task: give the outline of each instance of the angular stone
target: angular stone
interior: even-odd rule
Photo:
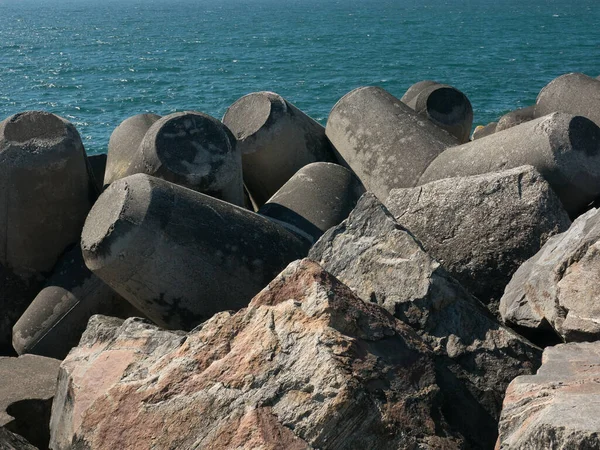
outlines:
[[[515,110],[507,113],[500,118],[496,127],[495,132],[498,132],[529,121],[534,119],[535,104],[531,106]]]
[[[417,83],[409,88],[401,100],[419,114],[427,118],[432,122],[452,135],[461,143],[468,142],[473,120],[473,113],[472,106],[466,95],[454,87],[436,82],[425,80]]]
[[[600,342],[592,343],[568,343],[546,348],[543,355],[543,363],[536,375],[518,377],[512,381],[507,390],[499,426],[499,439],[496,448],[500,450],[535,449],[575,449],[596,450],[600,449]]]
[[[60,364],[59,360],[32,355],[25,355],[17,358],[5,357],[0,357],[0,430],[3,427],[26,438],[32,444],[41,448],[47,448],[49,439],[49,425],[51,406],[57,384],[57,378]]]
[[[444,178],[475,175],[503,170],[525,165],[532,165],[546,179],[560,199],[571,217],[576,217],[590,203],[600,195],[600,128],[589,119],[564,113],[554,113],[468,143],[448,149],[438,156],[427,168],[419,180],[419,185]]]
[[[386,199],[391,189],[415,186],[423,172],[434,159],[447,148],[459,144],[455,138],[418,114],[398,99],[379,87],[361,87],[350,92],[340,99],[332,109],[327,122],[326,133],[338,154],[339,161],[351,169],[358,177],[368,191],[373,192],[382,202]]]
[[[540,117],[558,111],[580,116],[586,117],[600,126],[600,80],[588,76],[581,73],[570,73],[558,77],[552,81],[541,90],[537,98],[535,108],[535,116]]]
[[[141,313],[89,270],[84,263],[80,245],[76,246],[64,255],[59,262],[43,288],[17,322],[13,328],[13,346],[18,354],[30,353],[53,358],[62,359],[67,355],[71,348],[77,345],[91,316],[97,314],[121,317],[144,317]]]
[[[549,239],[540,251],[523,264],[516,272],[508,285],[500,302],[500,313],[506,323],[527,329],[542,335],[553,329],[564,341],[600,340],[600,293],[597,286],[600,281],[600,210],[592,209],[575,220],[567,231]]]
[[[290,262],[306,255],[309,244],[289,231],[261,216],[236,206],[163,180],[138,173],[112,183],[100,197],[88,215],[82,234],[81,245],[85,262],[89,269],[158,325],[175,329],[191,329],[217,312],[245,307],[252,298]]]
[[[259,209],[258,213],[280,224],[291,231],[305,238],[312,244],[327,230],[343,221],[350,213],[365,190],[357,177],[344,167],[331,163],[320,162],[308,164],[301,169]]]
[[[129,319],[121,325],[112,319],[94,316],[80,344],[62,364],[52,416],[52,449],[68,449],[75,443],[81,448],[107,449],[182,448],[241,449],[275,448],[298,449],[327,448],[333,449],[386,448],[462,448],[462,438],[450,431],[439,408],[441,400],[431,353],[415,333],[378,306],[364,303],[345,286],[314,263],[305,260],[292,263],[244,309],[235,314],[222,312],[186,335],[160,330],[137,319]]]
[[[85,218],[95,198],[95,192],[89,176],[85,151],[78,132],[71,123],[53,114],[37,111],[28,111],[11,116],[0,123],[0,218],[0,342],[0,354],[4,354],[10,346],[10,337],[12,326],[34,298],[45,277],[68,246],[78,241]]]
[[[237,139],[237,145],[242,155],[244,182],[255,204],[260,207],[272,196],[302,167],[312,162],[335,162],[336,159],[330,144],[325,135],[324,127],[276,93],[263,91],[249,94],[239,99],[229,107],[223,118],[223,123],[230,129]]]
[[[126,176],[129,167],[132,162],[147,131],[161,116],[149,113],[145,113],[132,116],[126,119],[118,125],[112,133],[109,140],[105,174],[103,180],[104,187],[115,181]]]
[[[38,448],[30,444],[26,439],[19,435],[11,432],[4,427],[0,427],[0,450],[38,450]]]
[[[476,127],[472,135],[472,140],[476,140],[490,135],[495,133],[496,130],[498,125],[498,122],[490,122],[490,123],[484,126],[480,125]]]
[[[456,421],[452,423],[471,442],[475,442],[483,448],[492,448],[497,436],[497,423],[506,386],[516,375],[532,373],[539,365],[541,350],[497,322],[482,304],[473,297],[441,267],[439,263],[427,254],[410,232],[399,225],[381,203],[372,194],[366,193],[346,221],[325,233],[309,252],[309,257],[346,284],[365,302],[378,304],[415,329],[438,356],[440,365],[448,368],[452,376],[443,376],[439,384],[449,400],[448,407]]]
[[[241,155],[234,138],[229,129],[216,119],[201,112],[189,111],[170,114],[159,119],[150,126],[139,145],[139,150],[132,154],[130,164],[124,172],[123,177],[141,173],[165,180],[211,196],[238,206],[244,206],[244,200]]]
[[[568,229],[571,222],[559,199],[548,184],[532,166],[523,166],[515,169],[469,177],[445,179],[414,188],[392,190],[385,204],[398,223],[412,232],[423,245],[426,251],[441,263],[446,270],[482,302],[497,304],[512,276],[519,266],[538,251],[550,236]]]

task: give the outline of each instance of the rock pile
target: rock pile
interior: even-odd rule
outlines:
[[[600,146],[598,81],[577,73],[559,77],[540,92],[536,105],[509,112],[468,139],[474,113],[468,98],[453,86],[429,80],[413,84],[400,100],[379,87],[361,87],[345,95],[333,108],[325,128],[276,93],[258,92],[242,97],[231,106],[221,121],[197,111],[130,117],[112,132],[107,156],[87,157],[74,126],[59,117],[45,112],[24,112],[0,122],[0,272],[0,378],[0,402],[5,419],[0,424],[0,449],[202,449],[480,449],[571,448],[600,449],[600,389],[599,224]]]

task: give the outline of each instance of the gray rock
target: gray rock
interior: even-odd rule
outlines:
[[[133,153],[131,162],[124,172],[123,177],[140,173],[151,175],[228,202],[238,206],[244,206],[244,198],[242,174],[241,155],[234,138],[229,129],[216,119],[203,113],[191,111],[170,114],[159,119],[150,126],[140,143],[139,150]]]
[[[336,164],[320,162],[310,164],[302,168],[259,209],[258,213],[278,223],[305,238],[312,244],[327,230],[343,221],[350,213],[365,190],[361,183],[348,169]]]
[[[0,123],[0,234],[0,346],[0,354],[6,353],[6,349],[11,347],[11,328],[33,299],[45,277],[68,246],[78,240],[87,214],[95,198],[88,172],[85,151],[78,132],[71,123],[53,114],[36,111],[30,111],[13,115]]]
[[[30,444],[26,439],[19,435],[11,432],[5,428],[0,427],[0,450],[38,450],[38,448]]]
[[[433,182],[414,188],[392,190],[385,204],[399,224],[408,229],[417,237],[429,254],[439,261],[446,270],[482,302],[497,304],[512,276],[519,266],[538,251],[550,236],[568,229],[571,222],[560,201],[548,184],[531,165],[505,171],[461,178],[452,178]]]
[[[137,174],[112,183],[100,197],[90,212],[83,229],[81,245],[85,262],[89,269],[158,325],[178,329],[190,329],[219,311],[241,308],[291,261],[306,255],[309,245],[286,229],[257,214],[197,192],[144,174]]]
[[[508,386],[499,425],[499,439],[496,448],[500,450],[535,449],[575,449],[596,450],[600,449],[600,342],[563,344],[544,349],[543,363],[536,375],[518,377]]]
[[[534,119],[535,104],[531,106],[515,110],[507,113],[500,118],[496,127],[495,132],[498,132],[529,121]]]
[[[473,297],[441,267],[439,263],[427,254],[411,233],[399,225],[381,203],[368,192],[361,199],[347,220],[338,226],[329,230],[311,249],[309,256],[351,288],[363,301],[377,303],[401,320],[413,327],[438,356],[440,366],[447,368],[449,372],[440,377],[440,385],[447,398],[449,410],[454,412],[452,425],[478,447],[491,449],[497,437],[497,423],[506,386],[516,375],[533,373],[539,364],[541,350],[497,322],[485,307]]]
[[[220,313],[186,335],[171,333],[131,318],[120,325],[99,316],[93,317],[79,347],[72,351],[62,365],[52,416],[52,449],[57,450],[74,448],[113,449],[173,448],[190,449],[349,449],[456,449],[464,447],[462,438],[450,429],[440,408],[442,400],[432,354],[413,330],[376,305],[363,303],[345,286],[314,263],[304,260],[291,264],[241,311]],[[102,383],[96,382],[90,373],[103,373]]]
[[[418,114],[398,99],[379,87],[363,87],[354,90],[342,97],[333,108],[327,121],[326,134],[338,153],[338,159],[355,173],[368,191],[372,192],[383,202],[392,188],[413,187],[432,160],[447,148],[459,144],[455,138]]]
[[[0,429],[5,428],[24,437],[32,444],[41,448],[47,448],[49,440],[49,424],[52,401],[56,389],[60,360],[31,355],[25,355],[17,358],[7,357],[0,357],[0,410]]]
[[[556,111],[560,111],[571,114],[586,117],[600,126],[600,80],[585,75],[581,73],[570,73],[561,76],[553,80],[541,90],[537,98],[535,108],[535,113],[536,117],[540,117]]]
[[[13,327],[13,346],[18,354],[30,353],[53,358],[62,359],[67,355],[71,348],[77,345],[91,316],[95,314],[101,314],[126,318],[134,316],[143,317],[141,313],[89,270],[84,263],[80,245],[78,244],[61,258],[45,285]]]
[[[481,125],[477,126],[473,132],[472,136],[472,140],[476,140],[490,135],[495,133],[498,125],[498,122],[490,122],[490,123],[484,126]]]
[[[427,118],[436,125],[445,130],[456,138],[459,143],[463,143],[468,142],[473,120],[473,112],[471,104],[466,95],[454,87],[436,82],[427,80],[417,83],[410,87],[401,100],[419,114]]]
[[[554,330],[564,341],[600,340],[600,294],[598,290],[600,267],[600,210],[592,209],[575,220],[567,231],[548,240],[541,250],[519,268],[506,288],[500,303],[500,312],[506,323],[524,328],[542,334],[549,330]]]
[[[575,217],[600,194],[600,128],[587,118],[562,113],[554,113],[468,143],[448,149],[434,160],[420,178],[419,185],[444,178],[474,175],[498,171],[525,165],[533,165],[548,182],[560,199],[571,217]]]
[[[249,94],[239,99],[229,107],[223,118],[223,123],[230,129],[237,139],[237,145],[242,154],[244,181],[254,203],[260,207],[272,196],[302,167],[312,162],[335,162],[335,155],[325,135],[325,129],[317,122],[276,93],[262,91]]]
[[[109,186],[112,182],[124,177],[128,173],[128,169],[139,149],[140,144],[148,130],[161,116],[149,113],[135,115],[128,118],[118,125],[112,133],[109,140],[105,174],[104,179],[104,186]]]

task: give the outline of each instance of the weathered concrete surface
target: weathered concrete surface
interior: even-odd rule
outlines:
[[[229,107],[223,118],[223,123],[230,129],[237,139],[237,145],[242,155],[244,182],[255,204],[260,207],[284,185],[296,172],[309,163],[318,162],[336,162],[335,156],[330,144],[325,135],[324,127],[276,93],[263,91],[249,94],[240,98]]]
[[[349,286],[365,303],[377,303],[415,329],[436,354],[439,366],[447,368],[448,373],[440,376],[440,385],[447,398],[446,411],[451,416],[450,423],[462,432],[476,448],[492,448],[497,437],[497,423],[506,386],[516,375],[533,373],[539,364],[542,351],[497,322],[480,302],[473,297],[441,267],[439,263],[426,253],[410,232],[399,225],[381,203],[368,192],[361,199],[347,220],[337,227],[330,229],[312,248],[308,256]]]
[[[504,450],[531,449],[575,449],[596,450],[600,449],[600,342],[563,344],[544,349],[543,363],[536,375],[518,377],[508,386],[499,425],[499,439],[496,448]]]
[[[259,209],[258,213],[278,223],[305,238],[312,244],[326,231],[346,219],[358,200],[365,190],[358,178],[346,168],[336,164],[320,162],[310,164],[302,168]]]
[[[588,76],[581,73],[569,73],[556,78],[543,88],[538,95],[535,107],[535,116],[540,117],[558,111],[586,117],[600,126],[600,80]]]
[[[244,307],[278,273],[291,261],[306,256],[309,244],[284,228],[257,214],[169,182],[138,173],[114,182],[95,203],[84,225],[81,244],[85,262],[88,268],[157,324],[163,327],[188,330],[220,311]]]
[[[55,393],[60,362],[59,360],[31,355],[25,355],[17,358],[7,357],[0,357],[0,429],[3,427],[26,438],[32,444],[41,448],[47,448],[49,439],[49,423],[52,400]]]
[[[0,427],[0,450],[38,450],[38,448],[30,444],[26,439],[19,435],[11,432],[5,428]]]
[[[532,166],[523,166],[510,170],[468,177],[439,180],[414,188],[392,190],[385,203],[399,224],[411,231],[423,245],[426,251],[440,262],[442,266],[470,292],[486,304],[495,304],[494,310],[512,276],[519,266],[536,253],[550,236],[567,230],[571,222],[559,199],[548,184]]]
[[[507,113],[500,118],[496,127],[495,132],[498,132],[529,121],[534,119],[535,105],[522,108]]]
[[[131,163],[123,173],[123,177],[140,173],[151,175],[228,202],[240,206],[244,206],[241,154],[229,129],[216,119],[201,112],[188,111],[170,114],[159,119],[150,126],[140,143],[139,150],[133,153]]]
[[[464,143],[468,142],[473,120],[473,113],[472,106],[466,95],[454,87],[436,82],[425,80],[417,83],[409,88],[401,100],[410,107],[418,114],[424,116],[439,127],[445,130],[457,139],[459,143]]]
[[[13,346],[18,354],[30,353],[60,359],[65,358],[71,348],[77,345],[87,325],[89,319],[94,313],[125,318],[134,316],[143,317],[141,313],[89,270],[84,263],[80,245],[76,246],[62,257],[44,286],[14,326],[12,338]]]
[[[71,123],[53,114],[36,111],[28,111],[11,116],[0,123],[0,238],[0,320],[0,354],[6,353],[6,348],[10,346],[11,328],[35,296],[46,273],[50,271],[67,246],[77,241],[87,214],[95,198],[88,172],[85,152],[79,134]]]
[[[133,116],[126,119],[118,125],[112,133],[109,140],[108,150],[104,180],[104,186],[108,186],[114,181],[126,176],[129,167],[132,162],[147,131],[162,116],[148,113]]]
[[[79,347],[73,350],[62,365],[52,417],[52,445],[55,450],[71,448],[115,449],[177,448],[244,449],[311,449],[462,448],[461,437],[451,432],[439,408],[441,399],[431,352],[411,329],[378,306],[364,303],[345,286],[314,263],[304,260],[293,263],[238,313],[222,312],[186,335],[164,331],[135,319],[128,319],[122,325],[102,316],[93,317]]]
[[[476,127],[472,135],[472,140],[476,140],[490,135],[495,133],[496,130],[498,125],[498,122],[492,122],[484,126],[480,125]]]
[[[543,117],[445,151],[432,162],[419,180],[419,185],[444,178],[474,175],[498,171],[525,165],[533,165],[548,182],[561,200],[570,217],[575,217],[600,194],[600,128],[587,118],[561,113],[555,113]]]
[[[519,268],[508,285],[500,303],[500,312],[506,323],[544,334],[551,327],[564,341],[600,340],[600,292],[597,287],[600,280],[600,210],[592,209],[575,220],[567,231],[548,240],[541,250]]]
[[[338,153],[338,159],[357,175],[368,191],[372,192],[383,202],[392,188],[413,187],[432,160],[447,148],[459,144],[455,138],[418,114],[398,99],[381,88],[373,87],[363,87],[354,90],[342,97],[333,108],[327,121],[326,134]]]

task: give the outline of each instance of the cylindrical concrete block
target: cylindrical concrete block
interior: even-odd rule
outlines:
[[[586,117],[600,126],[600,80],[592,78],[580,73],[569,73],[556,78],[542,89],[537,98],[535,108],[535,116],[540,117],[558,111]]]
[[[230,106],[223,117],[223,122],[235,136],[242,154],[244,181],[255,204],[260,207],[302,167],[313,162],[335,162],[335,156],[325,135],[325,130],[322,126],[279,95],[272,92],[256,92],[244,96]]]
[[[427,80],[414,84],[404,95],[401,100],[419,114],[426,118],[458,139],[459,144],[468,142],[473,120],[473,111],[471,103],[464,93],[451,86]]]
[[[480,125],[476,127],[472,135],[472,140],[476,140],[490,135],[495,133],[498,123],[499,122],[490,122],[490,123],[484,126]]]
[[[434,160],[420,178],[419,185],[445,178],[474,175],[503,170],[525,165],[533,165],[547,181],[561,200],[568,213],[574,217],[600,194],[600,128],[587,118],[563,113],[554,113],[542,118],[536,119],[463,145],[448,149]]]
[[[89,319],[94,313],[124,318],[144,316],[130,304],[96,276],[85,265],[79,244],[62,257],[45,285],[14,326],[12,338],[13,346],[19,355],[28,353],[60,359],[64,359],[72,347],[76,346],[86,328]]]
[[[338,153],[338,159],[355,173],[368,191],[373,192],[381,201],[385,201],[391,188],[412,187],[417,183],[420,176],[432,160],[447,148],[458,144],[457,139],[416,113],[409,107],[383,89],[376,87],[362,87],[350,92],[339,100],[330,113],[326,128],[326,134]]]
[[[357,177],[344,167],[336,164],[319,162],[310,164],[301,169],[264,205],[259,209],[258,213],[278,223],[313,243],[320,238],[322,234],[330,228],[337,225],[346,219],[365,190]]]
[[[171,183],[141,174],[117,180],[101,195],[88,216],[82,234],[82,248],[86,266],[157,324],[167,328],[188,330],[220,311],[247,306],[252,297],[263,288],[290,262],[306,255],[309,247],[304,241],[282,227],[255,213]]]
[[[131,163],[125,171],[124,176],[140,173],[148,174],[240,206],[244,206],[244,199],[241,156],[234,137],[226,126],[213,117],[199,112],[189,111],[167,115],[154,122],[143,137],[138,150],[133,156]]]
[[[110,137],[109,141],[105,173],[104,178],[104,186],[108,186],[114,181],[123,177],[127,174],[129,166],[134,159],[134,155],[139,151],[140,144],[148,130],[161,116],[149,113],[135,115],[128,118],[115,128]]]
[[[513,127],[520,124],[533,120],[534,116],[535,109],[535,105],[515,110],[505,114],[498,121],[495,131],[496,132],[502,131]]]

